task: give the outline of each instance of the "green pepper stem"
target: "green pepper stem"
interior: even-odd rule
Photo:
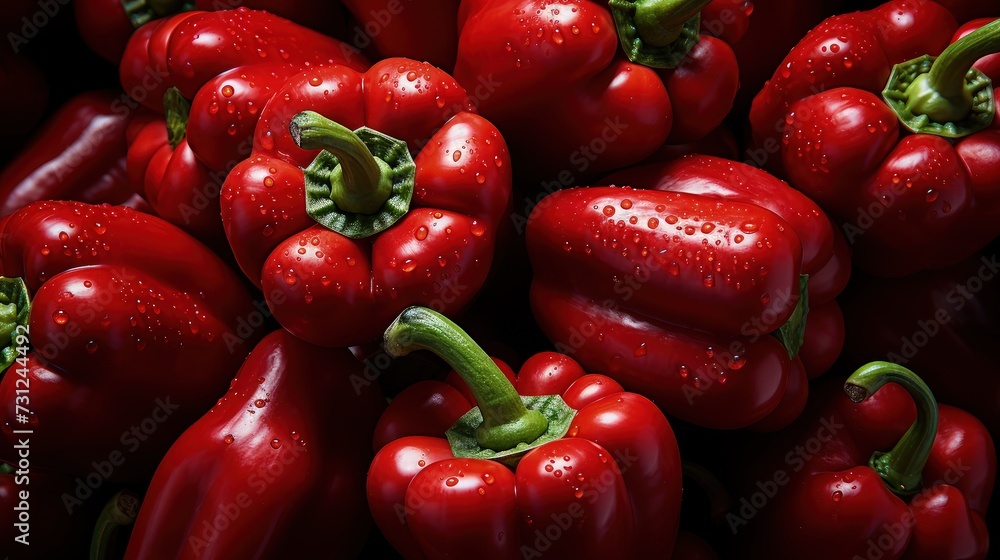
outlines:
[[[375,157],[357,134],[343,126],[312,111],[304,111],[296,115],[290,122],[289,131],[296,144],[303,149],[325,149],[337,157],[339,164],[331,175],[331,198],[338,208],[346,212],[366,214],[373,214],[381,210],[392,191],[389,164]]]
[[[909,98],[905,106],[914,113],[926,115],[936,122],[958,121],[967,117],[972,110],[974,103],[972,94],[967,86],[966,76],[976,61],[983,56],[1000,51],[1000,18],[980,28],[948,46],[934,61],[928,73],[917,76],[907,90]]]
[[[138,515],[139,499],[135,494],[125,490],[120,490],[110,499],[101,512],[97,520],[93,537],[91,541],[90,560],[107,560],[112,558],[111,554],[115,547],[115,536],[119,528],[131,525]]]
[[[166,90],[163,98],[163,102],[168,139],[171,148],[175,149],[186,136],[186,128],[189,118],[191,104],[181,93],[177,88],[171,87]]]
[[[844,389],[852,401],[858,403],[865,400],[885,384],[892,382],[903,386],[915,400],[917,416],[913,424],[889,452],[875,452],[868,464],[879,474],[891,491],[900,495],[910,495],[918,491],[921,485],[922,473],[936,436],[938,421],[938,410],[935,398],[929,388],[915,373],[904,367],[894,363],[877,361],[869,363],[855,371],[845,382]]]
[[[27,287],[22,278],[9,278],[0,276],[0,375],[13,364],[23,353],[28,344],[28,327],[31,305]]]
[[[527,409],[513,386],[494,362],[471,338],[467,333],[443,315],[425,307],[411,306],[403,311],[386,330],[384,337],[386,351],[392,356],[403,356],[416,349],[430,350],[446,361],[468,385],[483,416],[483,423],[476,431],[476,440],[482,447],[498,451],[510,449],[521,443],[533,442],[547,431],[548,421],[539,411]]]
[[[712,0],[638,0],[636,4],[636,10],[634,20],[637,32],[644,42],[652,46],[661,47],[669,45],[678,39],[686,22],[700,12]]]

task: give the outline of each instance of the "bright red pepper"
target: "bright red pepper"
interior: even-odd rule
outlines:
[[[265,337],[252,352],[219,402],[180,436],[163,459],[147,491],[125,556],[126,560],[178,559],[310,558],[322,550],[325,557],[356,558],[372,525],[362,486],[371,457],[370,438],[385,401],[377,386],[352,383],[363,375],[363,367],[347,349],[328,349],[306,344],[281,329]]]
[[[181,12],[196,9],[206,11],[222,11],[242,7],[248,9],[265,11],[326,34],[339,35],[344,30],[344,16],[338,3],[321,0],[87,0],[75,0],[73,5],[76,27],[87,46],[104,59],[115,64],[119,63],[129,40],[135,30],[152,21],[173,16]]]
[[[244,273],[263,290],[277,321],[298,337],[319,345],[342,346],[375,341],[400,310],[412,304],[425,304],[451,315],[465,306],[484,283],[492,261],[495,239],[510,198],[510,163],[503,138],[489,122],[475,114],[466,93],[450,76],[426,63],[398,58],[381,61],[364,74],[343,66],[329,66],[303,72],[290,79],[261,113],[252,154],[228,175],[222,191],[222,215],[229,242]],[[376,167],[388,163],[394,171]],[[351,130],[363,126],[375,131]]]
[[[128,110],[116,110],[114,103],[122,94],[111,89],[79,93],[49,117],[21,153],[5,167],[0,175],[0,217],[5,216],[33,202],[43,200],[77,200],[82,202],[138,205],[142,203],[136,196],[125,177],[126,128],[130,115]]]
[[[732,529],[745,531],[750,558],[779,558],[808,557],[835,560],[857,557],[933,559],[986,559],[989,538],[983,519],[996,476],[995,447],[985,427],[975,417],[959,409],[937,403],[927,386],[912,372],[895,364],[875,361],[857,370],[844,384],[847,396],[828,395],[810,421],[803,421],[783,437],[769,442],[769,449],[777,449],[758,470],[767,482],[777,488],[750,521],[728,514]]]
[[[31,428],[31,467],[75,474],[100,473],[99,480],[134,482],[146,480],[172,441],[222,393],[258,334],[249,325],[259,314],[239,277],[207,248],[163,220],[125,208],[62,201],[33,203],[0,222],[0,274],[4,279],[4,332],[30,328],[31,350],[24,348],[23,338],[9,335],[4,342],[4,366],[10,366],[0,383],[2,426],[0,454],[5,460],[17,457],[18,427]],[[73,506],[87,497],[73,494]]]
[[[551,341],[591,370],[606,373],[630,388],[652,397],[668,414],[710,428],[739,428],[758,422],[779,406],[789,380],[790,354],[776,338],[766,335],[780,328],[793,355],[801,335],[800,279],[802,255],[801,243],[792,226],[773,213],[755,205],[690,193],[606,187],[587,187],[554,192],[541,201],[528,219],[527,246],[534,272],[530,297],[535,320]]]
[[[999,266],[996,252],[985,252],[974,256],[952,267],[917,274],[901,279],[869,279],[859,282],[844,304],[847,328],[846,355],[854,361],[886,360],[899,363],[918,372],[940,400],[972,412],[985,423],[995,438],[1000,436],[1000,368],[993,357],[995,342],[1000,331],[1000,289],[995,281]],[[955,383],[956,363],[961,365],[963,382]]]
[[[602,375],[587,375],[570,357],[546,351],[527,360],[516,377],[500,368],[454,323],[427,308],[407,308],[385,333],[386,350],[393,356],[429,348],[456,368],[449,383],[429,381],[413,386],[391,402],[374,435],[378,452],[368,474],[369,505],[381,531],[406,559],[469,557],[472,552],[485,558],[557,557],[562,558],[665,558],[674,549],[680,505],[681,467],[677,444],[669,422],[651,401],[637,394],[625,392],[616,382]]]
[[[131,98],[145,106],[163,113],[163,97],[169,88],[176,87],[185,99],[192,100],[203,85],[223,72],[242,66],[272,62],[287,64],[298,68],[328,64],[343,64],[359,70],[367,69],[367,60],[356,48],[264,11],[242,8],[217,12],[190,11],[150,23],[136,31],[129,40],[119,68],[121,83]]]
[[[819,203],[844,227],[858,266],[881,276],[900,276],[924,269],[949,265],[971,254],[1000,233],[1000,189],[994,179],[1000,136],[996,129],[981,130],[993,122],[993,88],[987,78],[965,73],[977,58],[996,49],[1000,39],[999,25],[979,31],[993,38],[975,43],[973,37],[955,44],[932,64],[926,56],[897,66],[890,79],[891,66],[919,55],[940,53],[956,29],[950,12],[934,2],[905,2],[901,0],[885,4],[873,10],[833,17],[813,29],[790,53],[755,100],[750,116],[756,144],[769,153],[777,152],[771,161],[797,187]],[[955,92],[966,92],[949,102]]]
[[[474,96],[481,113],[495,122],[508,139],[525,175],[566,186],[645,159],[665,142],[686,144],[704,136],[717,127],[729,111],[738,86],[736,60],[729,46],[719,38],[698,35],[698,12],[708,1],[646,2],[638,9],[657,13],[655,18],[647,13],[646,24],[635,24],[636,2],[614,1],[612,7],[586,0],[567,0],[555,3],[515,0],[463,2],[459,15],[460,34],[455,76]],[[633,62],[617,52],[621,41]]]
[[[357,69],[367,68],[366,60],[351,47],[263,11],[241,9],[214,13],[188,12],[147,26],[132,39],[121,65],[122,79],[136,100],[166,113],[164,119],[153,120],[134,136],[129,148],[129,175],[134,189],[144,192],[158,214],[216,248],[226,244],[219,214],[218,193],[227,172],[251,153],[254,129],[264,106],[289,77],[304,68],[318,64],[346,64]],[[179,64],[169,64],[181,57],[196,70],[178,75]],[[141,82],[137,73],[144,63],[153,83]],[[250,41],[256,48],[239,48]],[[153,95],[165,96],[154,105]],[[216,45],[210,37],[222,42],[223,48]]]

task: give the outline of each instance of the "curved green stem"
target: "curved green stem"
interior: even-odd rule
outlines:
[[[0,277],[0,374],[14,363],[27,346],[28,336],[28,323],[31,305],[30,299],[26,285],[21,278],[14,278]]]
[[[915,373],[900,365],[888,362],[872,362],[856,370],[845,382],[844,389],[853,402],[862,402],[884,385],[891,382],[903,386],[915,400],[917,416],[913,424],[889,452],[874,452],[869,464],[881,477],[892,492],[901,495],[909,495],[918,491],[921,485],[922,472],[926,463],[936,435],[938,423],[938,410],[935,398],[929,388]]]
[[[960,138],[988,127],[994,118],[995,111],[993,87],[989,77],[971,66],[983,56],[1000,51],[1000,20],[996,20],[980,28],[952,44],[936,57],[926,55],[895,65],[883,93],[883,97],[905,127],[912,132],[931,134],[952,138]]]
[[[1000,51],[1000,18],[978,29],[947,47],[934,61],[929,72],[916,78],[908,89],[910,94],[907,106],[914,114],[925,114],[933,120],[939,122],[962,120],[972,111],[973,101],[971,93],[966,86],[966,76],[974,63],[983,56]]]
[[[115,548],[115,537],[119,529],[130,525],[134,522],[138,514],[140,500],[136,495],[126,490],[121,490],[110,499],[101,512],[96,523],[94,534],[91,541],[90,560],[110,560],[112,552]]]
[[[305,149],[326,149],[338,158],[339,164],[331,176],[331,198],[338,207],[347,212],[366,214],[373,214],[381,210],[393,190],[388,163],[374,156],[358,135],[345,127],[312,111],[298,113],[291,121],[289,130],[297,145]]]
[[[409,307],[398,316],[384,333],[385,350],[392,356],[403,356],[416,349],[430,350],[448,362],[469,387],[482,414],[483,422],[476,430],[476,439],[482,447],[496,451],[511,449],[521,443],[531,443],[547,432],[549,422],[541,412],[526,408],[520,396],[491,358],[457,325],[439,313],[425,307]]]

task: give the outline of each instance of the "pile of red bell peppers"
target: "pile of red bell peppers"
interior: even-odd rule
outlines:
[[[997,527],[997,438],[1000,431],[1000,174],[1000,3],[968,0],[422,0],[17,0],[0,8],[0,105],[5,125],[0,145],[0,558],[95,560],[376,559],[986,559]]]

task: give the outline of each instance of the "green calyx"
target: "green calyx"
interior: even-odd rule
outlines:
[[[304,171],[307,213],[318,223],[345,236],[356,239],[371,236],[388,228],[407,213],[412,198],[416,169],[406,143],[365,127],[353,131],[312,111],[305,111],[296,115],[290,122],[289,131],[296,144],[303,149],[323,149]]]
[[[960,138],[986,128],[992,123],[995,111],[993,87],[989,77],[971,66],[982,56],[1000,51],[1000,20],[995,20],[952,44],[936,57],[927,55],[895,65],[882,95],[887,104],[894,110],[903,126],[912,132],[936,135],[949,138]]]
[[[191,104],[181,93],[176,87],[170,87],[164,94],[163,103],[168,137],[168,141],[172,149],[176,149],[179,144],[186,136],[186,128],[189,118]]]
[[[397,317],[386,331],[384,337],[386,351],[392,356],[401,356],[417,349],[428,349],[444,359],[468,385],[478,405],[456,422],[446,433],[455,457],[471,457],[495,460],[512,467],[527,451],[563,436],[568,430],[575,413],[558,395],[523,397],[517,394],[515,389],[489,356],[457,325],[439,313],[424,307],[413,306],[406,309]]]
[[[90,560],[107,560],[114,557],[113,552],[116,548],[116,537],[119,533],[119,529],[126,527],[134,523],[139,511],[140,500],[138,496],[126,490],[121,490],[110,499],[101,512],[97,520],[91,543]]]
[[[632,62],[656,68],[675,68],[699,40],[700,10],[709,4],[711,0],[608,0],[613,15],[622,48]]]
[[[936,435],[938,423],[938,410],[935,398],[925,383],[912,371],[902,366],[889,362],[871,362],[855,371],[845,382],[844,389],[853,402],[861,403],[887,383],[896,383],[904,387],[914,399],[917,410],[917,417],[913,424],[889,452],[876,451],[868,463],[880,476],[891,491],[900,496],[912,495],[920,490],[923,469],[927,461]]]
[[[799,298],[790,317],[774,334],[787,350],[790,359],[794,359],[803,345],[807,318],[809,310],[808,293],[808,275],[801,274],[799,284]]]
[[[14,363],[18,357],[24,354],[28,343],[28,322],[31,305],[27,287],[21,278],[12,278],[0,277],[0,374]]]
[[[194,3],[189,0],[120,0],[125,13],[133,27],[137,29],[152,20],[195,9]]]

